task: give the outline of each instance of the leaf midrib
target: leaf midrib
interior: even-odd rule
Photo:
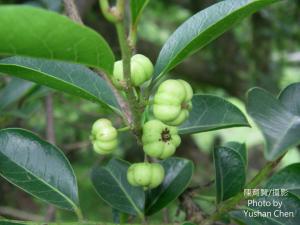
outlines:
[[[60,195],[65,199],[67,200],[67,201],[71,206],[74,210],[78,208],[77,206],[71,199],[54,187],[49,185],[49,184],[44,181],[39,177],[32,173],[32,172],[21,165],[20,165],[16,162],[12,160],[7,156],[1,152],[0,153],[0,154],[7,158],[11,163],[19,167],[25,171],[29,174],[36,178],[38,180],[45,185],[49,187],[49,189],[53,190]],[[12,183],[19,188],[24,191],[30,194],[35,196],[43,201],[45,201],[45,199],[43,199],[38,196],[33,194],[16,184],[12,181],[8,179],[3,175],[5,174],[0,173],[5,179]]]
[[[219,20],[210,26],[205,29],[205,30],[200,33],[194,38],[186,45],[179,50],[177,54],[173,57],[173,60],[170,60],[168,64],[165,67],[157,76],[154,80],[156,80],[165,73],[165,71],[172,69],[176,64],[172,66],[169,65],[172,64],[172,61],[175,61],[181,53],[183,49],[187,48],[188,46],[192,45],[193,42],[201,35],[209,30],[216,25],[222,21],[226,18],[227,18],[235,13],[240,10],[241,10],[246,7],[257,2],[258,1],[252,1],[252,2],[245,5],[244,6],[237,9],[233,11],[229,14],[228,14],[220,20]],[[201,46],[200,47],[201,49]]]
[[[118,112],[118,110],[113,106],[109,104],[107,104],[103,101],[98,98],[98,97],[93,94],[89,92],[88,92],[81,87],[77,86],[73,83],[67,82],[61,79],[50,74],[43,72],[45,71],[38,70],[28,67],[25,66],[12,63],[13,64],[2,63],[0,60],[0,67],[2,66],[15,67],[19,68],[18,67],[28,70],[34,71],[34,72],[42,74],[43,76],[50,77],[54,80],[58,82],[60,82],[64,83],[64,84],[72,87],[73,88],[79,89],[79,90],[89,96],[93,99],[99,103],[103,105],[106,105],[113,109],[114,111]],[[31,81],[35,83],[37,82],[33,81]],[[46,86],[45,84],[44,86]]]
[[[270,147],[271,152],[270,150],[270,155],[273,157],[279,153],[277,152],[274,153],[274,150],[277,150],[279,145],[280,145],[285,138],[287,134],[288,134],[290,130],[293,126],[296,121],[300,120],[300,117],[299,117],[295,115],[291,114],[293,117],[292,121],[290,122],[289,123],[287,129],[284,130],[283,134],[279,136],[279,139],[276,139],[276,141],[274,145],[273,145],[271,149]],[[281,153],[283,151],[282,149]]]
[[[137,212],[140,217],[143,217],[143,212],[140,211],[138,207],[130,197],[130,195],[128,195],[122,184],[112,172],[113,171],[108,170],[110,169],[105,168],[106,171],[113,177],[115,181],[118,185],[129,201],[134,208],[136,212]]]
[[[166,192],[167,188],[165,190],[161,192],[156,196],[155,201],[152,201],[150,205],[147,207],[146,211],[150,211],[148,210],[150,209],[154,206],[152,205],[155,205],[162,195]],[[168,187],[172,185],[173,183],[174,182],[175,182],[177,177],[178,177],[180,173],[179,172],[170,184],[169,186],[168,184]],[[188,166],[189,162],[187,162],[183,168],[184,169]],[[187,182],[187,185],[185,186],[187,186],[189,182]]]

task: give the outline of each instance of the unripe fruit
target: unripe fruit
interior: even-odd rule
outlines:
[[[142,186],[146,188],[154,188],[160,185],[162,182],[164,178],[164,170],[162,166],[160,164],[156,163],[135,163],[130,166],[127,172],[127,179],[130,184],[134,186]]]
[[[177,126],[184,122],[189,116],[189,112],[192,108],[192,104],[191,100],[193,96],[193,91],[190,85],[186,81],[182,80],[175,80],[171,79],[165,81],[161,83],[154,97],[153,109],[153,113],[156,118],[169,125]]]
[[[146,81],[150,79],[153,73],[153,65],[151,61],[146,57],[145,56],[140,54],[135,54],[131,59],[131,81],[134,87],[135,86],[139,86],[143,84]],[[112,82],[119,88],[124,87],[125,81],[124,82],[123,65],[122,60],[115,62],[114,67]]]
[[[113,126],[110,120],[106,119],[99,119],[93,124],[92,129],[92,134],[91,136],[93,144],[93,147],[96,152],[100,154],[109,154],[114,150],[115,150],[118,144],[117,135],[117,131]]]
[[[143,148],[146,154],[152,157],[163,159],[167,158],[174,154],[181,141],[180,137],[177,132],[177,128],[172,126],[169,126],[165,124],[158,120],[151,120],[144,124],[143,129],[143,133],[142,138]]]

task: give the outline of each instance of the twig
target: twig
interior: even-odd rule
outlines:
[[[50,143],[55,144],[56,141],[55,136],[54,124],[53,109],[53,97],[51,93],[48,93],[45,100],[46,121],[46,138]],[[45,217],[45,221],[50,222],[55,221],[55,216],[56,210],[53,205],[49,205],[47,209]]]
[[[41,216],[34,214],[26,212],[25,211],[12,208],[8,207],[1,207],[0,205],[0,215],[4,216],[5,217],[9,217],[14,219],[30,221],[43,221],[44,218]]]
[[[119,20],[115,24],[122,55],[123,67],[123,71],[125,80],[125,84],[126,88],[125,89],[127,96],[133,120],[133,129],[134,133],[139,141],[141,133],[141,108],[138,99],[136,99],[134,88],[132,84],[131,77],[131,65],[132,45],[131,47],[128,39],[125,28],[125,0],[118,0],[116,7],[118,11]]]
[[[169,224],[170,222],[170,217],[168,208],[164,208],[163,211],[163,220],[165,224]]]
[[[50,143],[55,144],[56,140],[55,139],[54,122],[53,113],[53,100],[52,95],[50,92],[46,97],[45,102],[46,120],[46,138]]]
[[[128,104],[120,94],[117,89],[116,89],[107,75],[107,74],[104,73],[98,70],[93,70],[106,81],[112,90],[125,116],[126,121],[128,126],[129,124],[132,128],[133,122],[133,117],[130,110],[130,106]],[[82,20],[78,12],[76,5],[73,0],[64,0],[65,9],[67,14],[72,20],[81,24],[83,24]]]
[[[218,208],[216,212],[211,215],[210,217],[203,221],[202,221],[201,225],[209,225],[213,223],[215,221],[220,219],[224,213],[226,213],[233,209],[243,200],[244,200],[244,194],[245,193],[241,192],[240,193],[233,197],[221,203]],[[265,178],[271,174],[273,170],[280,162],[284,155],[281,156],[281,157],[274,161],[270,162],[267,163],[257,174],[245,187],[245,189],[252,189],[258,186]]]
[[[69,17],[74,21],[80,24],[83,24],[83,22],[80,16],[77,8],[73,0],[64,0],[64,4],[66,13],[68,16]]]
[[[125,116],[125,120],[128,126],[132,127],[133,123],[133,119],[132,114],[130,110],[129,104],[125,101],[123,96],[121,96],[119,92],[112,83],[110,79],[107,74],[104,73],[98,70],[94,70],[97,74],[105,80],[113,92],[115,97],[116,97],[117,101],[121,108]]]
[[[63,145],[63,147],[61,147],[65,150],[64,151],[66,154],[74,150],[81,149],[87,147],[91,144],[90,141],[85,141],[81,142],[74,143]]]

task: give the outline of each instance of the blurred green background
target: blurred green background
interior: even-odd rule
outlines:
[[[281,2],[255,14],[241,23],[171,71],[168,77],[181,78],[190,82],[197,93],[204,93],[215,94],[229,100],[245,112],[245,101],[247,90],[255,86],[261,86],[277,96],[281,89],[292,83],[300,81],[300,1],[293,0]],[[97,195],[93,189],[89,178],[90,168],[99,163],[104,164],[109,158],[101,158],[92,151],[89,139],[89,134],[92,122],[101,117],[108,117],[112,119],[116,126],[121,126],[120,118],[115,118],[109,112],[92,103],[14,78],[3,75],[0,79],[0,127],[22,127],[33,131],[46,139],[46,103],[49,98],[53,100],[53,112],[56,144],[63,150],[71,162],[77,175],[82,209],[86,219],[96,221],[112,221],[112,210]],[[196,172],[192,184],[205,184],[214,179],[212,149],[216,146],[228,141],[246,142],[248,148],[249,166],[249,179],[265,162],[262,154],[263,138],[252,121],[252,128],[234,128],[198,134],[191,136],[184,136],[182,144],[176,154],[193,160],[196,166]],[[179,25],[192,15],[217,1],[209,0],[162,0],[156,1],[152,0],[146,9],[142,17],[139,29],[139,39],[137,51],[149,57],[154,63],[162,45]],[[31,219],[42,220],[46,217],[53,214],[53,209],[46,204],[33,198],[11,185],[0,177],[0,215],[14,219]],[[78,7],[85,24],[100,32],[110,44],[118,58],[120,54],[114,27],[102,17],[96,0],[77,0]],[[142,160],[143,152],[135,145],[134,138],[128,133],[122,133],[121,138],[121,143],[116,155],[132,162]],[[152,218],[150,222],[168,221],[175,222],[184,220],[185,214],[175,202],[166,209]],[[64,13],[61,1],[57,0],[37,0],[33,1],[11,0],[0,0],[0,4],[28,4]],[[195,201],[205,210],[209,212],[212,208],[214,188],[209,188],[203,195],[195,196]],[[286,155],[281,166],[300,161],[299,149],[295,148]],[[68,212],[57,209],[55,215],[57,221],[75,221],[76,217],[72,212]],[[25,216],[19,213],[25,211]]]

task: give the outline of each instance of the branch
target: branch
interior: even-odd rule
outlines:
[[[56,140],[55,139],[54,122],[53,113],[53,100],[52,95],[50,92],[46,97],[45,102],[46,120],[46,138],[50,143],[55,144]]]
[[[127,103],[114,86],[111,81],[107,75],[103,73],[98,70],[93,70],[106,81],[112,90],[125,116],[125,120],[128,125],[132,125],[133,123],[132,115],[130,109],[129,105]],[[64,0],[65,9],[67,14],[72,20],[81,24],[83,24],[82,20],[78,12],[78,10],[73,0]]]
[[[72,151],[74,150],[81,149],[87,147],[91,144],[90,141],[84,141],[80,142],[72,143],[64,145],[63,146],[64,152],[67,154]]]
[[[74,21],[80,24],[83,24],[82,20],[80,16],[77,8],[73,0],[64,0],[64,4],[66,13],[68,16],[69,17]]]
[[[216,212],[214,213],[207,219],[202,222],[201,225],[209,225],[213,223],[215,221],[220,219],[224,213],[226,213],[230,211],[236,207],[243,199],[244,201],[244,194],[245,193],[241,192],[240,193],[233,197],[221,203],[218,208]],[[284,155],[281,156],[281,157],[274,161],[270,162],[267,163],[257,174],[245,187],[245,189],[252,189],[256,187],[266,178],[271,174],[273,170],[280,162]]]
[[[129,104],[126,102],[123,96],[121,96],[119,92],[112,83],[110,79],[105,73],[101,72],[98,70],[94,70],[98,75],[104,79],[112,90],[114,94],[115,98],[116,96],[117,101],[121,108],[123,113],[124,113],[125,118],[124,118],[128,126],[132,126],[133,122],[133,117],[130,108]]]
[[[130,41],[128,40],[125,28],[125,0],[118,0],[117,3],[118,16],[118,20],[115,24],[118,36],[120,46],[122,55],[123,66],[123,70],[125,81],[125,89],[127,96],[133,120],[133,131],[137,138],[140,139],[141,131],[141,111],[143,110],[140,106],[138,99],[136,98],[134,88],[131,81],[131,64],[132,48]]]
[[[16,209],[8,207],[1,207],[0,205],[0,215],[7,217],[10,217],[14,219],[30,221],[43,221],[44,218],[41,216],[33,214]]]
[[[55,139],[54,120],[53,113],[53,100],[52,93],[48,93],[45,100],[46,121],[46,138],[50,143],[55,144],[56,140]],[[45,221],[50,221],[50,222],[55,220],[55,216],[56,210],[53,205],[49,205],[47,209],[45,217]]]

